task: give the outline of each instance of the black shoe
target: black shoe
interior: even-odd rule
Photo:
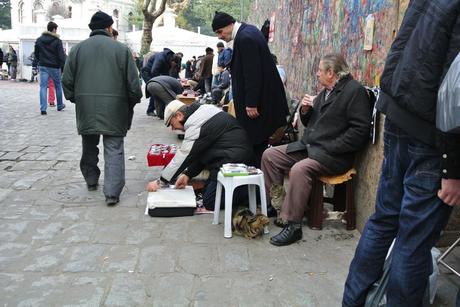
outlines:
[[[270,204],[267,208],[267,216],[270,217],[277,217],[277,210],[271,205]]]
[[[41,115],[47,115],[47,112],[45,111],[41,111]]]
[[[291,223],[287,223],[289,224],[278,234],[270,238],[270,242],[272,245],[281,246],[289,245],[301,239],[302,239],[302,231],[301,226],[297,228],[295,224]]]
[[[88,191],[93,191],[97,190],[98,186],[97,182],[96,184],[87,184],[87,187]]]
[[[66,106],[64,103],[62,106],[57,108],[57,111],[61,111],[65,109],[66,107]]]
[[[105,201],[107,206],[112,206],[116,205],[119,201],[119,197],[106,197]]]

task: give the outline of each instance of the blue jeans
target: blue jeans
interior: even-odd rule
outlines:
[[[61,70],[58,68],[54,68],[42,66],[39,66],[40,78],[40,111],[47,111],[47,95],[48,79],[51,78],[54,82],[56,94],[57,102],[57,109],[60,110],[63,106],[62,88],[61,81]]]
[[[438,151],[433,147],[420,142],[407,134],[386,119],[384,137],[384,157],[376,201],[376,212],[371,216],[364,229],[349,270],[349,274],[345,286],[343,301],[343,306],[363,306],[367,293],[374,282],[381,277],[384,261],[390,245],[395,238],[387,292],[387,306],[422,306],[422,301],[428,278],[432,271],[430,250],[434,246],[447,222],[452,208],[444,204],[437,196],[437,192],[440,187],[440,159]]]

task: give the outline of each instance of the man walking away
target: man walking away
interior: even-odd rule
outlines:
[[[100,135],[103,135],[104,153],[104,192],[107,205],[114,205],[119,202],[119,198],[125,183],[124,138],[131,125],[134,105],[139,103],[142,95],[137,69],[129,48],[113,39],[111,34],[113,21],[112,17],[103,12],[99,11],[92,16],[89,27],[92,31],[89,38],[81,42],[72,48],[67,62],[64,69],[63,82],[64,93],[66,98],[75,104],[78,133],[82,136],[82,155],[80,163],[80,168],[90,191],[97,189],[100,171],[97,165],[99,152],[98,147]]]
[[[38,62],[40,74],[40,110],[42,115],[47,115],[47,96],[48,80],[50,77],[53,81],[55,86],[57,101],[57,110],[61,111],[66,107],[62,100],[61,69],[64,67],[66,58],[65,53],[63,49],[62,42],[57,34],[56,34],[58,26],[55,22],[50,21],[47,26],[47,30],[36,40],[34,50],[36,59]]]

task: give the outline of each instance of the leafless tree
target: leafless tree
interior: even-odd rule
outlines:
[[[152,42],[152,31],[153,25],[156,19],[163,14],[167,2],[175,12],[182,10],[191,1],[189,0],[144,0],[142,10],[144,16],[143,29],[143,33],[141,43],[141,54],[147,54],[150,50],[150,46]],[[157,4],[159,5],[157,10]]]

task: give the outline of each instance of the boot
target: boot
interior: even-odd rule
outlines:
[[[281,246],[289,245],[301,239],[302,239],[302,230],[301,223],[298,223],[288,222],[287,226],[284,227],[280,233],[270,238],[270,242],[272,245]]]

